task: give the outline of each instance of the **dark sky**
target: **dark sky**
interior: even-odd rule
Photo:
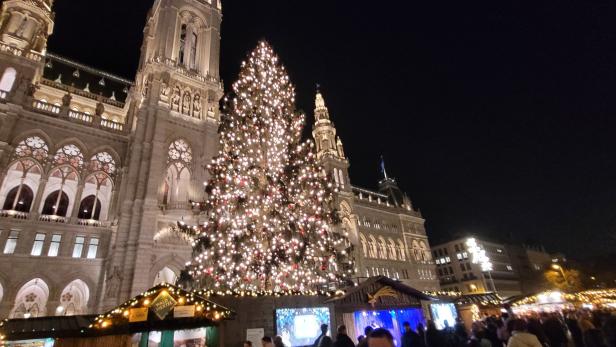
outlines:
[[[350,159],[353,184],[374,188],[379,177],[379,155],[384,154],[390,175],[395,176],[427,219],[427,228],[433,244],[454,234],[468,232],[500,237],[511,235],[520,241],[536,240],[552,251],[563,251],[573,257],[606,253],[616,249],[616,17],[616,4],[613,0],[555,1],[444,1],[227,0],[223,2],[222,74],[227,86],[236,78],[240,62],[262,37],[270,41],[289,70],[298,91],[299,107],[312,114],[315,84],[319,82]],[[146,13],[154,0],[114,0],[98,1],[56,0],[56,31],[50,42],[50,51],[131,78],[135,73]]]

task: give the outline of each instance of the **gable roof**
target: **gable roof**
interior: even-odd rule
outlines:
[[[390,307],[410,305],[418,305],[422,301],[430,301],[436,299],[428,295],[399,281],[396,281],[384,276],[378,276],[370,278],[356,286],[348,288],[344,294],[326,301],[328,303],[333,303],[339,305],[367,305],[369,298],[385,287],[389,287],[398,293],[398,298],[394,299],[390,297],[379,297],[375,298],[375,307]]]

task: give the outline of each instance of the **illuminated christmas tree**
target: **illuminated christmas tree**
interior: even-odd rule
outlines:
[[[345,281],[354,273],[351,245],[346,236],[335,231],[339,222],[334,200],[335,189],[331,180],[317,162],[314,143],[301,139],[306,117],[295,111],[295,91],[284,68],[270,46],[262,41],[242,64],[239,79],[233,86],[233,94],[226,102],[219,130],[221,150],[208,167],[211,177],[206,187],[207,200],[200,204],[203,222],[199,226],[190,227],[179,222],[180,228],[192,235],[193,243],[193,259],[187,266],[188,272],[198,287],[222,291],[279,292],[314,290],[327,283]]]

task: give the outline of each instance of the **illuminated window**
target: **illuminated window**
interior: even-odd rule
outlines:
[[[48,252],[48,256],[50,257],[54,257],[58,256],[60,244],[62,236],[58,234],[54,234],[52,237],[49,248]]]
[[[89,244],[87,256],[87,259],[95,259],[97,255],[97,252],[99,244],[99,239],[97,238],[91,238]]]
[[[4,250],[4,254],[13,254],[15,250],[19,236],[19,231],[11,231],[9,236],[6,242]]]
[[[40,256],[42,253],[44,243],[46,235],[41,233],[37,233],[35,237],[35,239],[31,253],[32,256]]]
[[[0,90],[5,92],[9,92],[12,90],[16,77],[17,72],[14,68],[10,67],[5,70],[1,80],[0,81]]]
[[[73,250],[72,257],[75,258],[81,258],[84,246],[85,241],[85,237],[79,236],[75,238],[75,244]]]
[[[513,271],[513,267],[511,265],[507,265],[507,270],[512,271]]]

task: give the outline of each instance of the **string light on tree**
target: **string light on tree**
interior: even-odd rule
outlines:
[[[193,238],[193,259],[188,265],[188,273],[199,287],[220,290],[263,292],[308,291],[326,283],[343,281],[353,276],[354,270],[351,245],[346,236],[338,233],[335,228],[340,222],[334,206],[334,195],[336,191],[331,179],[317,162],[314,143],[301,140],[306,118],[295,111],[295,91],[284,68],[267,42],[260,42],[257,47],[242,64],[239,79],[233,86],[233,95],[227,99],[219,130],[221,150],[208,167],[211,178],[206,186],[207,200],[198,204],[206,222],[195,227],[178,222],[178,227]]]

